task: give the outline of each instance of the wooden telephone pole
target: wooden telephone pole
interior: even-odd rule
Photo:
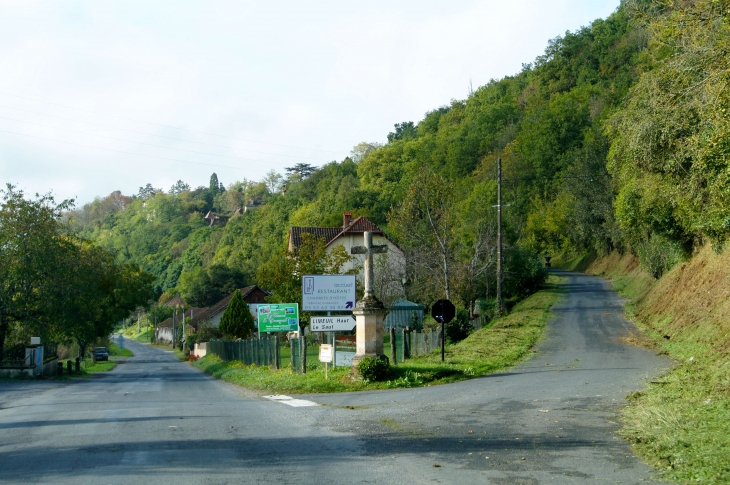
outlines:
[[[502,315],[505,311],[502,295],[503,267],[502,244],[502,169],[501,158],[498,158],[497,163],[497,223],[498,227],[497,236],[497,270],[496,293],[496,305],[495,316]]]

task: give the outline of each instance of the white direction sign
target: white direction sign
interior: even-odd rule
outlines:
[[[329,316],[327,317],[310,317],[310,331],[320,331],[322,332],[327,331],[352,331],[356,324],[356,320],[350,316]]]
[[[356,300],[356,275],[304,275],[302,278],[302,310],[311,312],[322,311],[346,311],[354,309]]]

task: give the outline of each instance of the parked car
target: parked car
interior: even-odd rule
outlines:
[[[95,358],[97,361],[102,360],[107,361],[109,360],[109,356],[108,351],[106,347],[96,347],[95,350]]]

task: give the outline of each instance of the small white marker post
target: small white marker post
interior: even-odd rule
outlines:
[[[332,346],[329,344],[321,344],[319,351],[319,358],[320,362],[325,362],[325,376],[328,380],[328,365],[332,360]]]

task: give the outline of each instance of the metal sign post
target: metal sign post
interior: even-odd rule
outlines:
[[[449,323],[455,316],[455,308],[453,304],[448,300],[440,300],[435,303],[432,308],[432,316],[437,322],[441,323],[441,352],[442,362],[444,362],[445,356],[445,323]]]

